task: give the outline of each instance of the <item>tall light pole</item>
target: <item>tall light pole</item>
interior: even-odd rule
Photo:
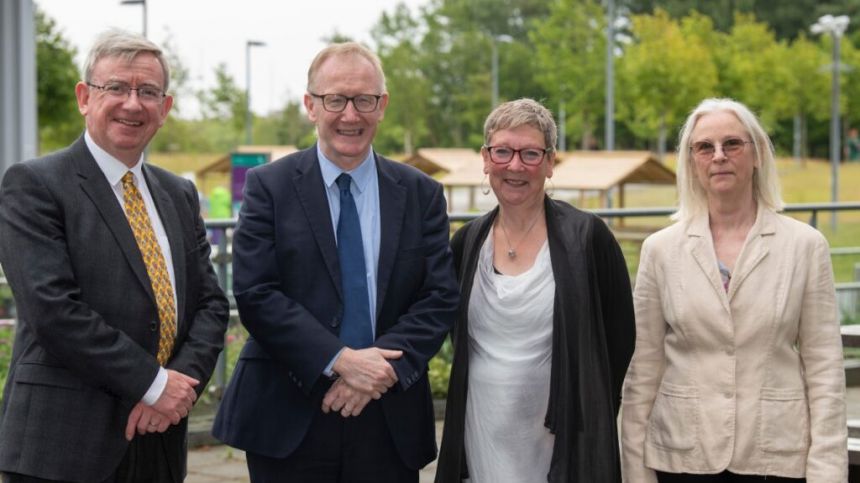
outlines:
[[[811,33],[816,34],[830,34],[833,42],[831,104],[830,147],[830,158],[832,171],[831,182],[831,201],[835,203],[838,199],[838,181],[841,150],[840,121],[840,112],[839,108],[840,100],[840,48],[841,38],[849,24],[849,18],[844,15],[835,17],[831,15],[823,15],[811,28]],[[832,211],[831,216],[831,228],[834,233],[838,225],[836,211]]]
[[[510,42],[514,39],[508,35],[491,35],[491,76],[492,80],[491,101],[491,109],[494,109],[498,105],[499,95],[499,64],[497,42]]]
[[[246,132],[246,144],[248,145],[252,144],[252,118],[250,94],[251,76],[250,51],[252,47],[265,46],[264,42],[252,40],[247,40],[246,43],[246,118],[245,122]]]
[[[614,129],[614,57],[615,35],[614,29],[615,19],[615,9],[614,0],[607,0],[606,25],[606,35],[605,84],[605,144],[604,149],[608,151],[614,151],[615,134]]]
[[[147,38],[147,4],[146,0],[121,0],[121,5],[141,5],[143,14],[143,24],[142,33],[143,37]]]

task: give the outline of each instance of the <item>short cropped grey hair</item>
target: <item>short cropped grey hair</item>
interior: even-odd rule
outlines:
[[[316,88],[316,76],[319,69],[324,62],[332,57],[355,55],[359,56],[369,61],[373,66],[380,80],[379,93],[381,94],[386,92],[386,81],[381,61],[377,55],[370,49],[356,42],[344,42],[329,45],[318,53],[313,60],[309,68],[308,73],[307,88],[309,92],[314,92]]]
[[[94,68],[97,62],[104,58],[119,58],[131,62],[138,55],[142,53],[150,53],[154,55],[162,67],[164,79],[162,89],[168,91],[170,77],[168,64],[162,50],[155,44],[140,35],[117,29],[109,29],[97,37],[87,56],[83,69],[85,82],[91,82]]]
[[[680,132],[677,150],[677,166],[676,170],[679,207],[678,211],[672,215],[672,219],[686,222],[700,214],[708,212],[707,194],[698,180],[690,151],[692,133],[699,119],[707,114],[721,111],[733,114],[745,128],[753,143],[755,151],[755,165],[753,177],[753,195],[756,202],[773,211],[779,211],[784,207],[778,178],[773,145],[756,115],[744,104],[729,98],[709,98],[702,101],[687,118]]]
[[[516,100],[505,102],[494,109],[487,118],[484,125],[484,145],[489,145],[491,139],[494,134],[501,130],[517,128],[524,125],[533,127],[543,133],[546,149],[554,152],[557,140],[557,127],[552,114],[548,109],[534,99],[522,98]]]

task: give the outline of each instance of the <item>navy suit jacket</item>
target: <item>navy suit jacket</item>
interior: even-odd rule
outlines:
[[[215,436],[230,445],[268,457],[285,458],[300,445],[330,383],[322,372],[344,344],[337,338],[344,310],[335,235],[315,146],[248,172],[240,216],[233,243],[234,291],[241,319],[250,333],[212,429]],[[403,350],[402,358],[390,361],[400,381],[381,398],[384,415],[401,460],[410,468],[418,469],[436,458],[434,417],[426,363],[438,351],[455,318],[459,297],[449,244],[449,228],[442,186],[414,168],[376,156],[380,198],[381,238],[377,282],[376,347]]]

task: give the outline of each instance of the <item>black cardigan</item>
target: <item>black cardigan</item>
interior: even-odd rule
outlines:
[[[545,424],[555,436],[555,440],[548,482],[612,483],[621,482],[619,449],[616,420],[620,402],[623,379],[634,348],[635,328],[630,282],[623,255],[617,242],[602,220],[562,202],[545,198],[545,207],[550,257],[556,288],[554,304],[550,392]],[[480,250],[498,213],[498,208],[458,229],[452,240],[456,269],[461,288],[461,303],[456,324],[453,330],[454,358],[450,380],[443,436],[435,481],[439,483],[458,483],[468,476],[464,445],[464,436],[468,373],[468,305]]]

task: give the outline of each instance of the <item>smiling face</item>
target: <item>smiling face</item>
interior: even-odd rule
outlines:
[[[389,96],[382,92],[382,81],[371,62],[358,54],[340,54],[326,59],[319,67],[314,77],[312,88],[315,95],[338,94],[350,97],[362,94],[382,95],[375,110],[368,113],[358,112],[352,102],[348,102],[343,112],[329,112],[324,109],[322,100],[307,93],[304,97],[304,103],[308,113],[308,118],[316,125],[320,148],[326,157],[345,170],[350,170],[358,166],[368,154],[378,125],[383,119]]]
[[[546,179],[552,177],[552,170],[555,153],[551,151],[546,154],[540,164],[533,166],[522,163],[519,154],[515,154],[509,163],[499,164],[493,162],[487,149],[482,147],[482,154],[484,162],[484,172],[488,174],[490,185],[500,204],[505,207],[542,203],[544,195],[544,184]],[[523,125],[515,128],[504,129],[494,132],[490,139],[489,146],[503,146],[518,150],[530,148],[546,149],[544,134],[536,128],[528,125]]]
[[[705,141],[716,147],[712,156],[699,157],[691,153],[691,157],[697,180],[709,198],[736,197],[746,197],[751,199],[753,195],[753,176],[755,169],[755,146],[751,143],[745,143],[739,152],[727,156],[721,144],[731,139],[738,139],[751,142],[750,136],[738,118],[729,111],[716,111],[704,115],[698,120],[691,136],[691,146]]]
[[[128,96],[114,96],[96,88],[90,87],[84,82],[79,82],[76,86],[76,94],[79,110],[86,120],[87,131],[97,145],[128,166],[135,166],[146,146],[165,121],[172,105],[173,97],[167,96],[158,103],[141,103],[136,91],[130,92]],[[97,85],[104,85],[113,82],[125,84],[133,88],[144,86],[152,86],[162,91],[165,84],[163,70],[155,55],[148,53],[140,53],[129,62],[119,57],[105,57],[97,61],[93,68],[90,83]]]

